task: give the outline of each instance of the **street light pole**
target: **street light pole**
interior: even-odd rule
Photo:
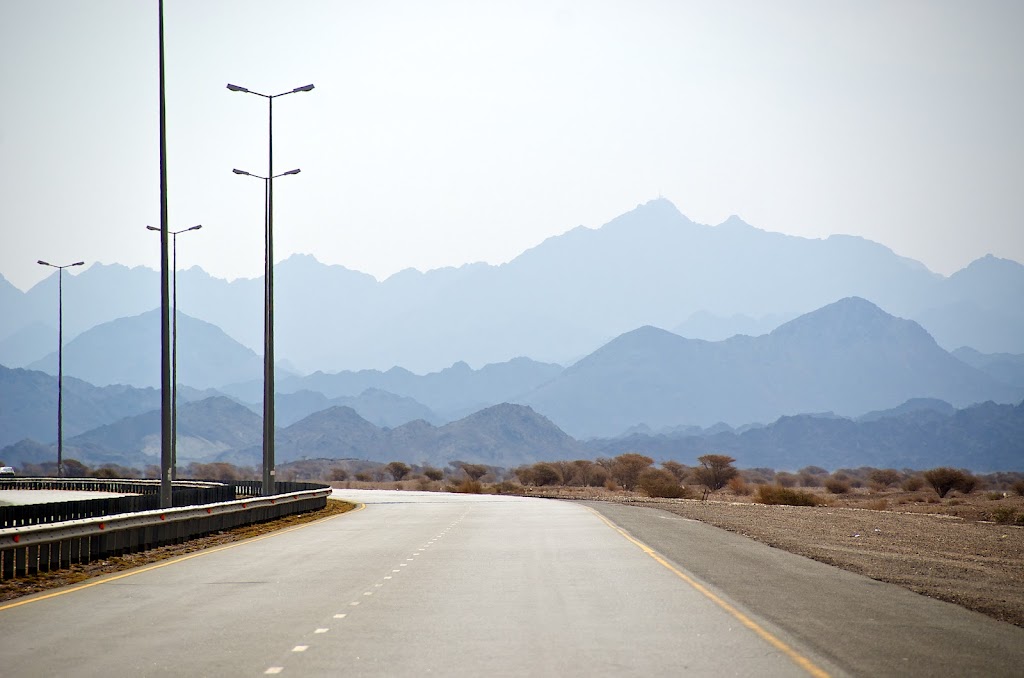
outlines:
[[[265,181],[265,236],[266,252],[265,289],[264,402],[263,407],[264,417],[263,474],[263,493],[266,497],[274,493],[274,478],[275,474],[274,463],[274,393],[273,296],[272,241],[272,182],[274,178],[301,173],[301,169],[294,169],[280,174],[265,177],[238,169],[232,169],[235,174],[253,177]]]
[[[197,225],[189,228],[168,232],[172,237],[172,295],[171,324],[172,328],[171,351],[171,399],[170,474],[172,483],[176,478],[177,465],[176,450],[176,443],[177,437],[176,428],[177,384],[176,361],[176,328],[177,314],[176,291],[176,236],[181,233],[202,229],[202,225]],[[159,228],[147,225],[147,229],[159,232]]]
[[[307,92],[313,90],[315,85],[311,84],[277,94],[269,95],[253,91],[243,87],[228,83],[227,88],[231,91],[253,94],[268,99],[268,169],[266,177],[262,177],[238,170],[233,170],[237,174],[243,174],[265,179],[265,310],[264,374],[263,459],[263,493],[266,497],[275,493],[274,444],[275,427],[274,398],[275,387],[274,362],[273,257],[273,179],[280,175],[273,175],[273,100],[278,97],[300,92]],[[283,174],[296,174],[300,170],[293,170]]]
[[[38,259],[38,264],[58,269],[58,287],[59,291],[58,318],[58,396],[57,429],[58,446],[57,457],[57,477],[63,477],[63,443],[62,420],[62,350],[63,346],[62,335],[62,276],[64,268],[84,265],[82,261],[60,266]]]

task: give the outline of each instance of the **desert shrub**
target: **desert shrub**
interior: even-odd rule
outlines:
[[[411,472],[411,468],[406,464],[399,461],[392,461],[385,466],[385,468],[391,475],[395,481],[400,481]]]
[[[429,466],[425,466],[422,471],[423,475],[428,479],[432,481],[440,481],[443,477],[443,471],[437,468]]]
[[[653,459],[647,456],[636,453],[625,453],[614,458],[610,471],[611,476],[626,490],[633,490],[637,484],[641,473],[653,464]]]
[[[956,489],[964,494],[969,494],[983,485],[982,480],[978,477],[966,471],[962,471],[964,477],[955,489]]]
[[[828,475],[828,471],[820,467],[814,466],[808,466],[798,471],[799,484],[804,487],[815,487],[822,486],[824,481]]]
[[[616,491],[620,489],[620,488],[613,478],[610,476],[605,480],[604,488],[609,491]]]
[[[865,508],[871,510],[875,510],[880,511],[887,510],[888,506],[888,501],[884,498],[881,498],[865,503]]]
[[[995,522],[1001,524],[1012,524],[1017,521],[1017,512],[1015,508],[1007,506],[1003,507],[998,507],[991,512],[991,519]]]
[[[600,487],[605,486],[610,479],[610,473],[604,468],[596,464],[589,468],[588,467],[585,483],[586,487]]]
[[[986,496],[988,500],[993,501],[1001,500],[1005,498],[1002,492],[993,491],[987,493]]]
[[[1024,496],[1024,480],[1017,480],[1012,484],[1012,488],[1015,493],[1020,496]]]
[[[555,485],[560,485],[564,481],[560,471],[555,465],[545,462],[538,462],[531,467],[531,475],[532,483],[538,486]]]
[[[522,486],[513,483],[509,481],[503,481],[494,485],[494,489],[497,494],[521,494],[522,490]]]
[[[365,482],[369,482],[373,480],[373,477],[371,473],[365,471],[361,471],[356,473],[355,478],[358,481]]]
[[[925,480],[919,475],[910,475],[901,484],[902,489],[909,492],[916,492],[925,486]]]
[[[761,467],[745,469],[740,471],[740,476],[749,483],[758,484],[771,483],[776,474],[774,469]]]
[[[727,486],[732,492],[738,496],[747,496],[752,494],[753,490],[751,487],[742,476],[735,476],[728,481]]]
[[[784,487],[780,485],[766,485],[758,486],[757,493],[757,501],[764,504],[803,506],[816,506],[823,503],[818,497],[809,492]]]
[[[900,472],[894,469],[874,469],[869,474],[869,480],[875,485],[881,488],[886,488],[895,485],[900,482],[902,475]]]
[[[683,483],[689,474],[690,468],[685,465],[673,460],[662,462],[661,466],[672,474],[679,483]]]
[[[692,472],[695,480],[712,491],[716,491],[724,487],[729,480],[738,475],[738,470],[732,465],[735,460],[732,456],[714,454],[709,454],[697,458],[701,465]]]
[[[463,472],[472,480],[479,481],[482,477],[488,473],[488,469],[485,465],[477,464],[463,463],[460,467]]]
[[[944,498],[951,490],[960,488],[969,482],[966,474],[962,471],[948,467],[938,467],[924,472],[923,476],[925,480],[936,492],[940,498]],[[973,483],[970,488],[973,489]]]
[[[637,482],[638,488],[650,497],[679,498],[685,496],[685,491],[673,474],[663,469],[648,468],[640,473]]]
[[[776,484],[783,487],[790,488],[796,486],[799,481],[799,476],[788,472],[777,472],[774,479]]]
[[[825,480],[824,486],[829,493],[836,494],[844,494],[850,492],[850,484],[848,480],[840,477],[831,477]]]
[[[453,486],[452,491],[462,493],[480,494],[483,490],[483,486],[481,482],[470,477],[466,477],[457,485]]]
[[[349,476],[348,470],[343,467],[334,467],[330,469],[329,476],[330,481],[343,481],[348,480]]]

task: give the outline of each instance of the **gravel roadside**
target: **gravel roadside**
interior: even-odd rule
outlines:
[[[656,508],[723,528],[766,544],[881,581],[900,585],[921,594],[957,604],[1007,622],[1024,627],[1024,528],[969,520],[947,515],[832,507],[801,507],[735,502],[617,497],[603,500]]]

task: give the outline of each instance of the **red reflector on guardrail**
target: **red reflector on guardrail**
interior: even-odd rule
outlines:
[[[20,535],[13,535],[13,540],[15,543],[19,543],[20,541]]]
[[[102,522],[98,524],[98,528],[101,530],[104,530],[105,528],[105,523]]]
[[[206,512],[209,514],[213,513],[212,512],[212,509],[208,508],[206,508]]]

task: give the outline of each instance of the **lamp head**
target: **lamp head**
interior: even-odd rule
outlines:
[[[196,225],[185,230],[190,231],[198,230],[202,228],[202,225],[200,224],[198,225]]]
[[[302,92],[306,92],[310,91],[314,89],[314,84],[309,84],[304,86],[296,88],[292,90],[293,93]]]
[[[53,266],[50,263],[42,260],[37,260],[37,263],[41,265],[49,266]]]
[[[160,228],[151,225],[147,225],[146,227],[148,230],[155,231],[160,231]]]
[[[302,171],[299,169],[294,169],[283,173],[282,176],[285,175],[292,175],[300,173]]]
[[[246,171],[238,169],[232,169],[232,172],[238,175],[250,175],[250,173]]]
[[[228,89],[235,92],[250,92],[247,88],[228,83],[227,86]]]
[[[85,262],[84,261],[80,261],[69,265],[72,266],[79,266],[84,265]]]

